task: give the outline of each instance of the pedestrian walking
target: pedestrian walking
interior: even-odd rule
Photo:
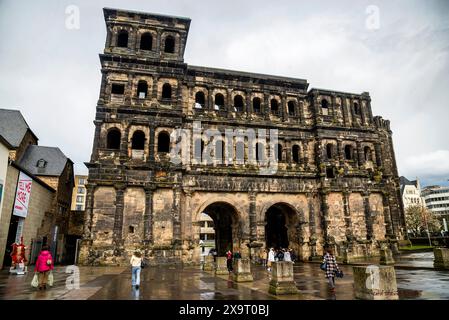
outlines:
[[[270,248],[269,253],[268,251],[268,256],[267,267],[268,265],[267,271],[269,271],[270,273],[272,264],[275,260],[275,253],[274,248]]]
[[[233,270],[232,263],[233,255],[231,250],[228,250],[226,254],[227,260],[227,266],[228,272],[232,272]]]
[[[294,250],[290,248],[288,251],[290,252],[290,256],[293,263],[295,263],[297,259],[297,257],[294,251],[292,251]]]
[[[260,261],[263,267],[264,265],[264,268],[267,264],[267,250],[265,249],[261,250],[260,249],[260,253],[259,255]]]
[[[284,250],[284,261],[292,262],[291,255],[289,251],[288,250]]]
[[[327,278],[330,291],[333,294],[335,294],[335,277],[336,275],[342,277],[343,275],[337,263],[331,247],[327,246],[325,249],[326,252],[323,258],[323,263],[322,261],[321,267],[325,272],[325,277]]]
[[[37,259],[34,272],[38,273],[38,279],[39,285],[38,283],[39,290],[47,290],[47,285],[48,279],[51,272],[54,268],[54,262],[48,246],[44,245]],[[52,286],[52,283],[48,284]]]
[[[132,286],[136,288],[137,289],[139,289],[140,285],[140,277],[142,262],[142,256],[140,251],[135,251],[130,260],[130,262],[132,269]]]

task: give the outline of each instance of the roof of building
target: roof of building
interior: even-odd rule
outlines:
[[[6,141],[15,148],[19,147],[19,146],[28,130],[37,138],[34,134],[30,129],[28,125],[20,111],[16,110],[0,109],[0,135],[2,135]]]
[[[18,164],[23,167],[33,174],[39,176],[60,176],[62,173],[68,161],[73,162],[68,158],[64,154],[59,148],[55,147],[49,147],[33,145],[29,145],[27,149]],[[39,160],[45,160],[45,166],[41,167],[37,166]]]
[[[409,181],[406,177],[402,176],[400,178],[400,183],[401,193],[403,193],[405,186],[409,185],[413,186],[417,188],[419,187],[419,183],[418,180]]]
[[[6,148],[11,149],[14,147],[0,134],[0,143],[2,143]]]
[[[142,17],[150,18],[165,19],[173,19],[182,20],[186,22],[190,23],[191,19],[187,17],[179,16],[154,13],[145,12],[133,10],[128,10],[113,8],[105,7],[103,8],[104,16],[106,17],[117,12],[124,13],[131,15],[138,15]]]

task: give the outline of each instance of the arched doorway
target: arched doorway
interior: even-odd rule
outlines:
[[[265,230],[266,246],[276,248],[286,248],[291,247],[291,242],[295,241],[297,218],[296,212],[293,208],[286,204],[278,203],[273,205],[266,211],[265,220]]]
[[[237,212],[234,207],[227,203],[223,202],[216,202],[209,205],[202,212],[206,214],[212,218],[215,232],[215,247],[219,256],[224,256],[227,250],[233,251],[234,247],[234,242],[237,238],[238,220]]]

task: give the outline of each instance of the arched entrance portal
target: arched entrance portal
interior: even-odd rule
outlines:
[[[267,247],[280,248],[288,248],[290,245],[290,241],[294,241],[296,230],[297,218],[295,210],[288,205],[281,203],[273,205],[266,211],[265,222],[265,231],[266,243]]]
[[[220,256],[224,256],[227,250],[233,250],[233,242],[236,238],[236,231],[238,224],[237,213],[234,207],[227,203],[223,202],[216,202],[206,207],[203,212],[208,215],[212,218],[215,232],[215,246],[219,257]]]

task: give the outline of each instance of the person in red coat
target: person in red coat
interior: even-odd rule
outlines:
[[[48,278],[48,275],[50,271],[54,269],[54,264],[53,259],[50,252],[47,250],[49,250],[48,246],[44,245],[37,259],[34,271],[40,273],[38,274],[39,282],[39,290],[45,290]]]

